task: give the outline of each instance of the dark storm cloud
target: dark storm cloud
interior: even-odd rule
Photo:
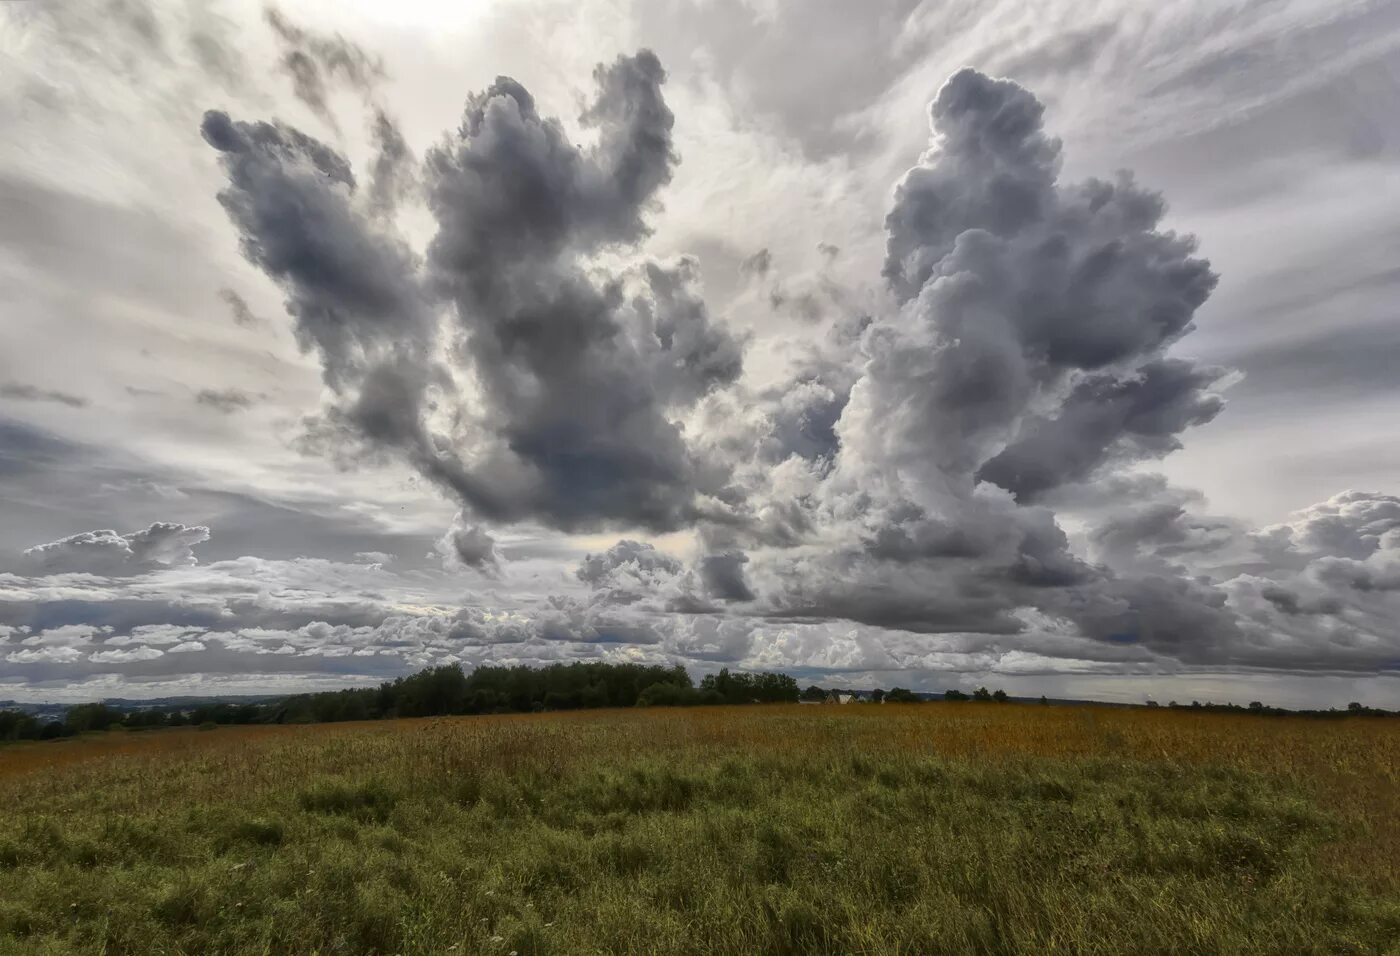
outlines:
[[[1105,579],[1098,586],[1070,596],[1073,605],[1060,609],[1090,637],[1113,643],[1139,644],[1155,652],[1186,663],[1224,662],[1239,658],[1246,644],[1236,612],[1228,606],[1228,592],[1213,583],[1183,577],[1149,575],[1135,578]],[[1251,656],[1259,663],[1268,662],[1268,649],[1255,649]]]
[[[980,468],[977,478],[1003,487],[1024,501],[1033,501],[1038,494],[1066,483],[1084,480],[1113,457],[1144,458],[1161,457],[1181,447],[1177,435],[1188,427],[1210,422],[1224,406],[1222,398],[1204,391],[1226,374],[1224,369],[1198,368],[1181,360],[1167,359],[1143,365],[1132,378],[1093,375],[1080,381],[1053,419],[1035,418],[1023,423],[1024,437],[1018,438]]]
[[[615,523],[669,530],[693,518],[697,492],[722,493],[722,476],[694,459],[668,412],[737,377],[741,360],[734,340],[711,323],[698,292],[694,262],[648,263],[624,276],[584,268],[590,257],[617,243],[629,244],[647,235],[643,214],[671,175],[673,118],[659,91],[665,75],[655,57],[646,51],[596,69],[597,98],[580,119],[597,131],[597,145],[583,151],[571,143],[558,122],[541,117],[529,92],[507,77],[470,99],[458,135],[429,153],[426,166],[429,202],[440,227],[428,253],[429,280],[453,301],[465,352],[482,386],[483,424],[492,434],[471,471],[494,478],[490,488],[461,484],[463,499],[484,516],[500,521],[533,517],[563,529]]]
[[[852,565],[853,576],[848,578],[831,577],[823,580],[809,568],[785,582],[781,601],[769,614],[780,620],[853,621],[878,627],[921,634],[1017,634],[1025,625],[1013,616],[1002,588],[951,588],[918,568],[863,568]],[[821,570],[835,572],[837,568],[825,565]]]
[[[399,236],[374,226],[352,203],[356,180],[342,155],[301,132],[279,124],[235,122],[222,112],[207,112],[201,129],[207,142],[219,151],[231,184],[218,197],[240,232],[244,255],[283,287],[301,346],[319,352],[327,385],[342,399],[333,410],[332,423],[369,442],[401,450],[413,460],[435,457],[421,417],[425,393],[438,377],[427,354],[436,334],[433,316],[416,280],[416,259]]]
[[[1325,597],[1307,602],[1296,593],[1281,586],[1270,585],[1262,588],[1260,594],[1282,612],[1291,615],[1305,614],[1324,615],[1336,615],[1343,610],[1343,603],[1335,598]]]
[[[1240,529],[1236,524],[1221,519],[1193,514],[1179,499],[1150,502],[1113,512],[1094,524],[1088,535],[1100,560],[1112,567],[1123,567],[1132,560],[1142,555],[1171,560],[1222,550],[1239,537]]]
[[[1073,555],[1066,537],[1048,510],[1010,506],[1004,498],[970,497],[938,514],[908,502],[878,508],[868,499],[843,502],[839,509],[862,507],[858,525],[847,530],[860,544],[834,550],[816,549],[759,563],[752,574],[770,615],[781,618],[840,619],[921,633],[954,633],[1019,634],[1027,628],[1019,609],[1051,607],[1083,588],[1095,587],[1104,574]],[[825,524],[840,520],[834,513],[824,517]]]
[[[826,331],[791,354],[785,379],[745,387],[742,343],[708,315],[696,260],[632,257],[676,162],[660,62],[646,50],[595,70],[596,97],[580,116],[591,145],[579,146],[518,82],[504,76],[468,100],[461,124],[425,156],[420,183],[438,230],[420,260],[392,227],[412,156],[386,115],[365,191],[338,152],[292,128],[207,114],[203,130],[230,178],[219,198],[240,232],[245,255],[282,286],[303,347],[317,351],[333,399],[310,436],[327,447],[402,458],[460,502],[462,511],[437,546],[447,563],[495,574],[498,550],[485,528],[527,522],[568,532],[615,527],[697,532],[703,554],[693,567],[630,538],[584,560],[576,572],[589,597],[557,596],[506,627],[479,621],[452,631],[478,643],[576,641],[684,647],[721,657],[760,638],[708,637],[661,614],[719,617],[722,603],[781,627],[847,622],[921,634],[992,637],[1018,648],[1098,645],[1097,659],[1239,666],[1372,667],[1400,659],[1392,630],[1400,537],[1378,497],[1339,498],[1288,526],[1252,534],[1162,487],[1137,501],[1120,492],[1127,469],[1178,449],[1183,432],[1220,414],[1225,371],[1170,355],[1217,282],[1191,238],[1163,230],[1164,201],[1123,173],[1113,181],[1061,182],[1060,143],[1043,130],[1043,106],[1023,87],[964,69],[933,100],[934,146],[898,185],[889,217],[885,271],[894,304],[859,311],[843,296],[776,282],[766,249],[741,270]],[[1052,508],[1075,502],[1081,521],[1073,543]]]
[[[1156,229],[1165,208],[1160,197],[1137,187],[1125,173],[1115,182],[1058,183],[1060,143],[1043,132],[1040,102],[1016,84],[964,69],[949,80],[931,106],[938,147],[899,184],[890,216],[886,274],[909,315],[899,333],[875,341],[879,400],[896,404],[908,393],[921,396],[893,430],[906,449],[947,473],[963,475],[987,465],[985,477],[1031,495],[1085,475],[1109,457],[1153,457],[1175,448],[1177,431],[1212,418],[1222,403],[1204,391],[1224,373],[1162,356],[1165,349],[1190,329],[1190,321],[1217,281],[1206,262],[1192,257],[1194,241]],[[987,464],[1009,442],[1004,459]],[[1055,412],[1031,411],[1049,401]]]
[[[6,382],[0,384],[0,398],[22,401],[49,402],[61,404],[76,408],[84,407],[89,404],[87,399],[61,391],[44,389],[24,383]]]
[[[1190,663],[1317,661],[1345,643],[1334,629],[1298,634],[1292,648],[1266,638],[1279,608],[1248,581],[1281,558],[1260,558],[1237,525],[1191,514],[1180,501],[1162,501],[1091,518],[1088,543],[1105,565],[1093,566],[1075,554],[1053,511],[1028,504],[1074,485],[1092,499],[1091,481],[1176,449],[1183,430],[1212,420],[1224,403],[1211,391],[1225,372],[1167,356],[1215,285],[1215,277],[1189,238],[1158,230],[1165,205],[1124,173],[1114,182],[1060,183],[1060,144],[1043,131],[1040,102],[1016,84],[964,70],[949,80],[932,105],[936,145],[899,185],[890,217],[886,275],[901,308],[875,317],[861,337],[864,366],[837,421],[834,467],[819,475],[806,500],[809,532],[791,543],[857,537],[864,546],[762,554],[750,567],[768,614],[776,617],[842,619],[913,631],[1020,635],[1046,616],[1108,646],[1137,646],[1152,654]],[[1383,648],[1347,654],[1353,666],[1395,654]],[[1338,604],[1333,599],[1305,596],[1295,605],[1324,611]],[[1325,580],[1328,568],[1313,566],[1310,576]],[[1014,492],[1010,502],[988,484]]]
[[[220,390],[208,389],[202,389],[195,396],[196,403],[224,414],[231,414],[249,409],[254,403],[254,396],[244,391],[234,388]]]
[[[723,553],[703,556],[699,562],[699,575],[707,594],[716,599],[729,602],[753,601],[756,596],[747,583],[743,567],[750,561],[743,552],[731,551]]]
[[[178,523],[158,522],[143,530],[124,534],[111,530],[100,530],[85,532],[24,550],[25,566],[42,575],[81,573],[113,576],[145,573],[155,569],[196,563],[193,547],[209,538],[208,527],[187,527]]]
[[[454,357],[468,362],[480,385],[481,408],[459,410],[457,434],[429,435],[425,421],[431,405],[458,401],[446,373],[430,355],[439,330],[434,306],[419,281],[416,259],[390,229],[372,223],[354,204],[355,179],[344,159],[325,145],[285,125],[235,122],[217,111],[205,115],[204,136],[221,153],[231,184],[219,197],[242,234],[245,255],[285,287],[302,345],[317,348],[337,402],[315,428],[314,445],[347,440],[404,454],[426,477],[454,492],[473,513],[491,521],[537,520],[564,529],[615,523],[662,529],[678,527],[727,494],[722,466],[696,461],[671,415],[739,376],[740,346],[710,319],[698,292],[698,265],[686,257],[670,263],[645,261],[621,273],[605,275],[593,258],[646,236],[645,213],[671,175],[673,118],[659,91],[665,75],[655,57],[645,51],[596,69],[597,97],[580,119],[598,133],[595,145],[583,150],[571,143],[558,122],[540,116],[529,93],[507,77],[469,100],[462,128],[428,155],[425,186],[439,229],[427,252],[427,286],[448,300],[456,316]]]

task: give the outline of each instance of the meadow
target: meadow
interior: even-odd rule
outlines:
[[[970,703],[605,710],[312,725],[116,732],[0,748],[0,953],[588,954],[592,953],[1141,954],[1400,954],[1400,720],[1362,717],[1327,721],[1159,710]]]

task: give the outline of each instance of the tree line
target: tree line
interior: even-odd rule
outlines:
[[[466,673],[456,664],[437,666],[373,687],[305,694],[254,703],[209,701],[191,707],[120,709],[99,702],[70,707],[63,720],[47,720],[19,711],[0,710],[0,741],[55,739],[86,732],[115,728],[142,730],[165,727],[284,723],[319,723],[446,715],[517,713],[612,707],[818,702],[850,695],[865,703],[919,703],[935,698],[903,688],[845,691],[810,685],[802,691],[792,676],[773,672],[751,673],[722,669],[695,684],[683,667],[624,663],[577,662],[544,666],[483,666]],[[1183,706],[1172,700],[1168,708],[1278,716],[1396,716],[1392,712],[1350,703],[1346,710],[1287,710],[1252,702],[1247,706],[1194,702]],[[943,701],[1011,702],[1007,692],[980,687],[970,694],[953,688],[940,695]]]
[[[374,687],[304,694],[258,703],[209,702],[189,708],[119,710],[101,702],[72,706],[62,721],[44,720],[19,711],[0,711],[0,741],[51,739],[111,728],[142,730],[164,727],[284,723],[318,723],[428,716],[536,712],[608,707],[671,706],[796,702],[800,697],[796,680],[784,674],[731,672],[727,668],[704,678],[697,687],[682,666],[580,662],[544,666],[483,666],[466,673],[456,664],[433,667]]]

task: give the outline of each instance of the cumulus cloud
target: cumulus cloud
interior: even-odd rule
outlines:
[[[722,553],[707,555],[699,561],[699,573],[707,594],[726,602],[754,600],[755,595],[748,585],[744,573],[744,565],[748,563],[748,557],[740,551],[730,551]]]
[[[651,544],[625,539],[619,541],[604,552],[586,556],[575,571],[576,577],[594,590],[602,592],[610,603],[628,604],[660,591],[678,577],[683,571],[683,564],[674,557],[658,550]]]
[[[356,180],[345,159],[326,145],[284,125],[236,122],[218,111],[205,115],[203,135],[221,154],[231,184],[219,197],[242,236],[245,255],[284,287],[303,347],[316,348],[337,401],[317,428],[317,443],[349,441],[402,454],[427,477],[457,496],[472,514],[496,522],[532,519],[564,530],[616,524],[661,530],[677,528],[732,503],[723,465],[698,459],[675,418],[712,389],[734,382],[743,367],[738,341],[711,320],[700,295],[697,262],[641,259],[617,272],[607,272],[597,258],[646,236],[645,213],[671,175],[673,117],[659,90],[666,76],[655,56],[645,51],[596,69],[597,96],[580,118],[598,137],[589,149],[573,145],[558,122],[541,115],[528,91],[508,77],[469,99],[463,125],[427,157],[424,180],[438,231],[428,248],[425,269],[390,227],[375,223],[355,202]],[[447,344],[452,368],[438,360],[438,342]]]
[[[124,534],[111,530],[88,531],[29,548],[23,554],[27,567],[39,574],[48,575],[79,573],[112,576],[139,574],[162,568],[192,565],[197,562],[192,549],[209,538],[209,528],[201,526],[189,527],[178,523],[158,522],[143,530]]]
[[[935,147],[898,187],[890,215],[886,274],[904,306],[895,320],[867,336],[875,366],[867,376],[870,411],[899,407],[885,443],[900,442],[893,454],[919,457],[928,469],[965,482],[1011,443],[1009,464],[992,467],[993,476],[1036,466],[1050,445],[1075,444],[1069,475],[1084,474],[1124,440],[1156,453],[1182,428],[1210,418],[1220,406],[1200,393],[1222,373],[1196,369],[1183,359],[1163,360],[1163,351],[1188,330],[1194,314],[1217,282],[1206,261],[1193,257],[1194,240],[1157,230],[1165,204],[1124,175],[1112,183],[1096,180],[1071,185],[1058,182],[1060,144],[1041,129],[1042,106],[1020,86],[964,69],[948,81],[931,107],[937,137]],[[1054,481],[1055,466],[1046,465],[1036,479]]]
[[[462,513],[458,513],[450,527],[437,544],[439,552],[449,568],[469,568],[493,576],[499,569],[500,557],[496,549],[495,540],[481,527],[470,524]]]
[[[393,230],[378,225],[352,201],[357,182],[346,159],[330,147],[294,129],[278,124],[236,122],[223,112],[211,111],[205,115],[202,130],[205,140],[219,152],[230,183],[218,198],[241,233],[244,255],[283,287],[301,346],[320,354],[325,382],[338,398],[321,427],[328,436],[344,435],[394,449],[427,468],[438,456],[423,419],[428,393],[444,380],[430,354],[437,335],[432,311],[415,278],[416,258]]]
[[[1009,490],[1020,500],[1034,500],[1037,495],[1068,483],[1084,480],[1113,458],[1131,460],[1161,457],[1181,447],[1178,435],[1190,426],[1206,424],[1224,407],[1222,398],[1205,390],[1226,375],[1224,369],[1195,367],[1177,358],[1146,363],[1126,376],[1091,375],[1078,382],[1052,418],[1040,417],[1023,422],[1020,435],[979,468],[978,477]]]
[[[260,624],[181,636],[211,652],[328,656],[338,640],[368,658],[412,648],[630,644],[672,655],[874,669],[1010,660],[1024,672],[1061,659],[1083,666],[1394,667],[1397,581],[1394,499],[1350,493],[1262,532],[1204,512],[1201,500],[1138,471],[1179,448],[1184,434],[1222,414],[1231,372],[1172,354],[1218,281],[1191,238],[1162,228],[1165,201],[1129,176],[1068,182],[1039,100],[1018,84],[963,69],[932,100],[930,148],[898,183],[886,221],[885,291],[858,296],[830,277],[839,248],[823,241],[817,273],[781,277],[767,248],[741,263],[745,292],[801,320],[807,333],[759,378],[745,376],[746,342],[708,312],[698,259],[649,257],[642,246],[677,161],[661,63],[645,50],[598,66],[576,137],[508,76],[468,98],[461,122],[416,164],[388,114],[376,114],[367,188],[339,151],[286,124],[236,120],[211,110],[202,127],[229,180],[219,196],[250,261],[281,286],[302,347],[318,355],[330,402],[312,424],[308,446],[406,461],[461,508],[436,546],[450,569],[473,568],[499,580],[499,549],[485,527],[692,533],[700,556],[690,564],[631,536],[584,558],[558,594],[534,596],[496,617],[474,609],[406,615],[370,597],[308,619],[282,607],[238,606]],[[273,18],[304,100],[319,113],[332,75],[365,93],[378,81],[374,61]],[[395,204],[420,186],[436,231],[420,254],[395,227]]]
[[[1113,182],[1061,183],[1059,143],[1043,131],[1041,104],[1022,87],[965,69],[948,80],[931,107],[935,142],[898,186],[889,216],[886,273],[894,303],[860,327],[858,371],[836,396],[829,465],[814,472],[799,497],[807,514],[783,553],[760,555],[752,571],[771,615],[801,618],[846,618],[884,627],[926,632],[1010,634],[1026,630],[1029,610],[1064,618],[1105,641],[1128,633],[1141,640],[1138,611],[1158,622],[1152,637],[1164,647],[1191,626],[1168,605],[1216,598],[1197,591],[1127,585],[1075,554],[1054,513],[1034,500],[1060,486],[1173,450],[1181,430],[1214,417],[1223,402],[1207,390],[1225,374],[1165,355],[1214,287],[1215,278],[1189,239],[1158,231],[1163,202],[1124,176]],[[1102,609],[1092,622],[1082,606]]]
[[[648,234],[643,215],[671,174],[673,117],[660,92],[665,75],[655,56],[645,51],[596,69],[597,97],[580,119],[598,138],[588,150],[574,146],[558,122],[541,115],[532,96],[516,81],[501,77],[491,88],[470,98],[459,133],[427,155],[428,199],[440,226],[428,249],[428,281],[453,304],[456,340],[480,383],[482,446],[455,485],[468,505],[494,520],[536,519],[567,530],[613,523],[664,530],[690,523],[703,507],[702,497],[724,497],[724,471],[696,459],[672,414],[738,376],[742,358],[734,340],[711,322],[699,293],[697,263],[643,261],[622,273],[604,271],[594,258],[603,250],[635,242]]]

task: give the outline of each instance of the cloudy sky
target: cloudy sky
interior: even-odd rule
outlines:
[[[773,670],[844,686],[1005,687],[1010,693],[1320,705],[1400,702],[1400,40],[1400,3],[1335,0],[1043,3],[804,0],[423,0],[261,3],[19,0],[0,4],[0,587],[0,699],[59,700],[324,688],[375,681],[437,663],[635,660]]]

